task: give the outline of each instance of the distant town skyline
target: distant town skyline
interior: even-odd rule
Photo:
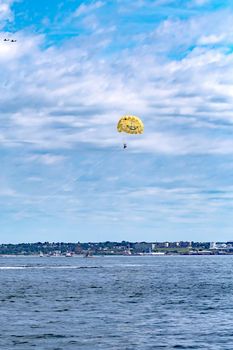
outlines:
[[[31,243],[9,244],[0,244],[0,256],[11,255],[30,255],[44,257],[54,257],[62,256],[71,257],[81,255],[85,257],[90,257],[94,255],[148,255],[153,256],[164,255],[233,255],[233,242],[182,242],[128,242],[130,241],[114,242],[107,241],[105,242],[68,242],[70,243],[62,242],[43,242]]]
[[[232,179],[233,163],[233,36],[232,32],[233,4],[231,0],[136,0],[132,2],[96,0],[91,1],[69,0],[64,2],[58,1],[0,0],[0,106],[0,160],[1,164],[0,185],[0,238],[3,242],[70,241],[118,241],[126,240],[133,241],[229,241],[233,239],[233,183]],[[145,127],[144,134],[130,137],[117,133],[116,124],[123,114],[131,114],[141,117]],[[125,141],[128,147],[123,149]]]

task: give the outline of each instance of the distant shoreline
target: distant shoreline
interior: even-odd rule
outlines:
[[[155,255],[149,254],[133,254],[129,255],[119,254],[110,254],[102,255],[96,254],[98,255],[92,255],[90,258],[102,258],[107,257],[105,258],[112,257],[124,257],[128,258],[139,257],[143,258],[148,257],[152,258],[161,257],[170,257],[179,256],[183,257],[200,256],[229,256],[233,255],[233,253],[227,253],[221,254],[223,253],[218,254],[206,253],[202,253],[182,254],[171,253],[167,254],[159,254]],[[2,254],[1,256],[0,254],[0,259],[3,258],[26,258],[53,258],[51,259],[60,258],[68,258],[64,255],[54,256],[43,255],[45,256],[42,257],[40,255],[34,254],[29,255],[19,254]],[[85,255],[73,255],[72,258],[79,258],[77,259],[83,258],[87,258],[89,259],[89,257],[85,257]]]
[[[90,257],[95,256],[150,256],[177,255],[182,256],[186,255],[190,256],[197,255],[233,255],[233,241],[225,242],[199,242],[187,241],[165,242],[128,242],[130,241],[114,242],[107,241],[105,242],[68,243],[62,242],[45,242],[29,243],[7,244],[0,244],[0,256],[29,256],[52,257],[63,256],[65,257],[80,256]]]

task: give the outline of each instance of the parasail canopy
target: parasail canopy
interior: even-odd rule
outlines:
[[[118,132],[124,132],[130,134],[142,134],[144,131],[144,127],[143,123],[140,118],[137,117],[132,115],[124,115],[119,121],[117,127]]]

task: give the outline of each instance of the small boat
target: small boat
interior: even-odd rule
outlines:
[[[72,257],[73,256],[71,252],[67,252],[65,255],[65,257]]]

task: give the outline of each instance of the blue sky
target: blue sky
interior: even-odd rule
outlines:
[[[0,0],[0,163],[1,242],[46,241],[93,241],[112,240],[151,241],[182,240],[221,241],[233,239],[233,53],[233,5],[231,1],[188,0],[184,1],[172,0],[98,1],[28,1]],[[125,113],[140,116],[145,125],[145,134],[135,137],[124,136],[116,132],[117,121]],[[3,42],[4,38],[17,39],[17,43]],[[125,140],[129,145],[125,152],[121,146]]]

